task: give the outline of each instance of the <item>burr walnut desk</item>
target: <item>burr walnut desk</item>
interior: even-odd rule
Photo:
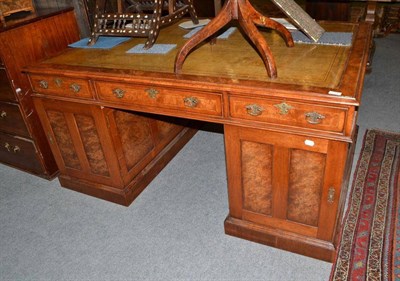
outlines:
[[[175,54],[185,41],[183,37],[187,32],[174,25],[162,30],[157,43],[177,44],[177,48],[164,55],[146,54],[129,54],[125,52],[145,39],[134,38],[110,50],[71,49],[26,69],[32,86],[34,102],[60,170],[60,181],[63,186],[127,206],[196,131],[185,126],[185,120],[207,121],[224,124],[229,201],[229,214],[225,222],[225,230],[228,234],[320,259],[332,261],[345,200],[357,128],[356,124],[371,36],[371,29],[369,24],[327,23],[323,27],[329,31],[353,32],[352,46],[328,46],[309,44],[297,44],[292,48],[287,48],[283,40],[274,31],[264,33],[275,57],[278,71],[278,79],[270,79],[258,54],[237,30],[226,40],[219,39],[215,45],[205,43],[187,57],[180,76],[173,73]]]

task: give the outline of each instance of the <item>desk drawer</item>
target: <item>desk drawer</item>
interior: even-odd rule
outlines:
[[[344,126],[347,114],[346,108],[329,107],[317,105],[300,103],[288,101],[263,99],[251,99],[243,97],[233,97],[231,96],[229,100],[230,110],[230,117],[234,118],[258,121],[286,125],[338,132],[342,132],[344,130]]]
[[[18,105],[9,103],[0,102],[0,130],[13,134],[22,136],[29,137],[29,133],[26,126]]]
[[[23,170],[27,170],[38,174],[43,172],[41,164],[37,156],[36,152],[36,148],[34,144],[31,140],[20,138],[0,132],[0,161],[7,164],[17,167]]]
[[[181,112],[204,114],[216,116],[222,116],[222,95],[215,93],[208,93],[192,91],[186,91],[172,88],[158,87],[147,85],[139,85],[112,83],[100,82],[96,82],[95,86],[100,99],[115,102],[122,102],[125,104],[129,104],[154,107],[166,109],[178,110]]]
[[[78,98],[87,99],[94,99],[90,89],[89,81],[82,79],[70,78],[64,77],[42,76],[31,75],[30,77],[33,88],[34,91],[42,94],[49,95]]]

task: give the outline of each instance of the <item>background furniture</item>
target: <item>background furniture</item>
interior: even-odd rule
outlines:
[[[143,49],[148,49],[152,47],[156,41],[161,28],[164,26],[169,25],[177,21],[186,15],[190,15],[191,19],[194,24],[198,24],[197,14],[195,12],[192,0],[171,0],[139,1],[129,2],[127,6],[123,8],[123,1],[118,1],[118,7],[117,12],[106,12],[104,8],[106,0],[98,0],[94,3],[96,4],[94,22],[91,29],[92,33],[89,42],[90,45],[95,44],[100,35],[111,36],[121,36],[148,37]]]
[[[373,24],[374,34],[377,36],[394,31],[396,31],[396,27],[398,26],[400,19],[400,7],[399,0],[366,0],[366,14],[365,21],[369,22]]]
[[[46,136],[41,126],[30,96],[31,91],[28,79],[21,71],[23,67],[43,58],[52,56],[66,48],[68,44],[80,39],[73,10],[70,8],[62,10],[38,10],[32,14],[26,14],[13,15],[7,18],[7,27],[0,27],[0,158],[1,162],[45,178],[51,178],[55,176],[58,170],[48,144]],[[17,16],[21,18],[15,20]]]
[[[11,14],[23,11],[29,11],[33,12],[35,9],[32,0],[0,0],[0,23],[5,23],[5,21],[4,17],[11,15]]]
[[[344,21],[348,21],[350,18],[350,2],[345,0],[344,1],[338,0],[305,0],[306,5],[305,5],[307,13],[313,18],[317,20],[327,20]]]
[[[77,16],[77,20],[80,32],[82,38],[90,36],[90,28],[92,25],[92,19],[94,15],[95,7],[95,0],[59,0],[55,1],[45,0],[34,0],[36,8],[61,8],[66,7],[73,6]],[[193,2],[196,12],[199,17],[213,17],[215,13],[214,0],[202,0]],[[117,0],[109,0],[106,7],[107,11],[114,12],[118,10],[117,6],[118,2]],[[90,15],[86,15],[86,6],[88,9]]]
[[[62,163],[60,181],[63,186],[113,201],[110,195],[118,190],[125,192],[131,190],[129,181],[137,182],[135,178],[126,177],[124,162],[132,157],[122,157],[120,140],[130,141],[134,139],[141,144],[148,144],[149,133],[138,134],[131,138],[121,137],[122,128],[130,128],[129,122],[117,122],[115,115],[135,119],[135,126],[144,127],[151,121],[133,116],[144,114],[148,118],[160,119],[159,115],[224,124],[224,129],[229,197],[229,214],[225,222],[225,233],[331,262],[335,252],[337,231],[341,221],[357,132],[356,122],[371,37],[370,24],[329,24],[322,26],[329,31],[340,30],[354,33],[352,47],[298,44],[288,49],[276,31],[263,33],[273,49],[280,74],[277,79],[269,79],[264,72],[264,66],[256,50],[236,31],[226,40],[219,40],[216,45],[204,44],[187,57],[181,75],[176,76],[172,69],[177,51],[185,42],[184,35],[188,32],[174,25],[164,28],[159,36],[159,42],[177,44],[177,48],[165,54],[126,54],[127,50],[143,42],[141,38],[134,38],[110,50],[82,49],[71,49],[64,53],[27,69],[34,93],[34,102],[58,163]],[[100,162],[103,174],[114,169],[108,180],[99,184],[98,168],[92,164]],[[123,178],[127,180],[117,187],[112,178]],[[158,153],[150,153],[151,161],[158,161]],[[131,114],[116,113],[127,109]],[[109,154],[112,161],[102,161]],[[99,151],[103,151],[104,157],[99,157]],[[138,175],[147,172],[145,167]],[[172,141],[164,147],[171,148]],[[238,63],[237,58],[247,63]],[[130,200],[134,197],[124,196]]]

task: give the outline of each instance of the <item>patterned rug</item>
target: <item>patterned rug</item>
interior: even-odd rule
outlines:
[[[330,281],[361,280],[400,280],[400,226],[399,222],[400,214],[400,191],[400,179],[399,175],[400,165],[400,134],[384,132],[376,130],[368,130],[364,137],[364,141],[354,178],[348,208],[341,232],[341,236],[337,254],[330,277]]]

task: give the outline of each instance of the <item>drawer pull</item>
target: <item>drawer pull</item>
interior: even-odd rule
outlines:
[[[5,111],[1,111],[0,116],[1,119],[3,119],[7,117],[7,113]]]
[[[20,147],[18,146],[14,146],[14,148],[8,143],[6,142],[4,145],[4,146],[7,150],[9,152],[18,153],[20,151]]]
[[[80,91],[81,87],[81,86],[75,83],[73,83],[70,85],[70,89],[75,93],[78,93]]]
[[[43,89],[48,89],[48,82],[44,80],[40,80],[42,81],[39,81],[39,87]]]
[[[151,89],[146,89],[145,91],[148,95],[149,97],[153,99],[156,98],[156,97],[159,93],[159,91],[153,88],[149,88]]]
[[[246,105],[246,109],[247,113],[248,114],[252,116],[257,116],[261,115],[264,110],[264,108],[259,105],[255,104],[249,104],[251,105]]]
[[[197,106],[199,102],[199,100],[195,97],[186,97],[182,100],[184,100],[184,105],[187,107],[193,108]]]
[[[284,102],[279,104],[273,105],[280,110],[280,114],[283,115],[287,115],[290,109],[292,109],[294,108],[290,105]]]
[[[320,124],[322,119],[326,118],[325,117],[325,116],[316,112],[309,112],[305,114],[306,119],[308,123],[313,124]]]
[[[119,88],[117,88],[112,91],[114,95],[118,98],[123,98],[125,93],[125,91]]]
[[[328,191],[328,196],[327,201],[329,204],[333,204],[333,203],[335,199],[335,189],[334,187],[330,187]]]

